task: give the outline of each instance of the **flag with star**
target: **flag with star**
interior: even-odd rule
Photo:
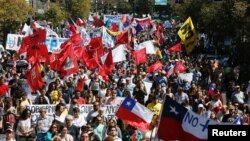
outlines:
[[[143,105],[138,102],[137,102],[133,99],[129,97],[126,97],[119,108],[118,109],[115,115],[119,118],[124,121],[128,124],[136,128],[146,132],[147,130],[148,132],[149,126],[150,125],[153,115],[153,113]]]
[[[183,140],[198,141],[207,140],[208,138],[208,125],[215,125],[219,123],[214,120],[210,119],[209,119],[203,116],[199,115],[195,113],[191,110],[186,109],[186,108],[175,101],[168,97],[166,97],[163,107],[160,120],[159,123],[158,131],[158,135],[159,139],[166,140]]]

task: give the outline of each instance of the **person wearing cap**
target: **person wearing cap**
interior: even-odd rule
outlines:
[[[205,117],[206,115],[206,109],[202,103],[201,103],[199,104],[198,105],[198,109],[197,114],[198,114]]]
[[[10,126],[6,131],[6,135],[5,140],[2,141],[16,141],[13,134],[13,130]]]
[[[38,119],[37,120],[36,127],[37,135],[37,139],[40,141],[45,141],[47,131],[49,130],[52,123],[52,119],[46,115],[47,111],[47,109],[43,107],[39,109],[40,115]]]

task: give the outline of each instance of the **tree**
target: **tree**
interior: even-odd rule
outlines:
[[[24,23],[27,19],[29,15],[33,15],[33,13],[34,13],[25,0],[1,0],[0,3],[0,29],[2,38],[4,38],[4,45],[7,37],[8,32],[9,33],[14,33],[19,29],[20,29],[22,23]]]
[[[54,27],[55,25],[55,27],[60,25],[63,20],[64,20],[66,16],[66,12],[60,7],[59,3],[50,3],[49,6],[49,8],[44,14],[41,18],[43,18],[48,21],[53,23],[52,24]]]
[[[119,13],[123,13],[123,14],[127,13],[131,13],[132,9],[132,5],[129,3],[125,1],[122,1],[118,3],[117,6],[117,12]]]
[[[82,18],[86,18],[88,17],[90,12],[91,6],[90,0],[73,0],[69,1],[66,1],[66,6],[65,4],[66,9],[69,14],[69,16],[73,18],[77,18],[78,16]]]

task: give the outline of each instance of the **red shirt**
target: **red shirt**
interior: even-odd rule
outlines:
[[[6,96],[6,91],[7,93],[9,89],[8,85],[7,85],[3,83],[3,84],[0,85],[0,96]]]
[[[71,103],[73,99],[77,99],[77,104],[86,104],[85,99],[81,97],[78,98],[78,99],[74,97],[71,99]]]

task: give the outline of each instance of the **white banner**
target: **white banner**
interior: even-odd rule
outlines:
[[[191,82],[193,79],[193,73],[182,73],[177,76],[182,80],[185,80],[189,82]]]
[[[49,53],[50,52],[59,52],[60,50],[60,45],[66,41],[67,40],[69,39],[67,38],[62,38],[50,37],[46,37],[46,45]]]
[[[6,48],[8,50],[13,50],[18,51],[21,45],[22,40],[24,37],[24,35],[13,34],[9,34],[7,35]]]
[[[102,29],[102,42],[105,46],[105,47],[109,48],[113,48],[115,44],[113,38],[115,37],[113,37],[109,34],[107,32],[106,27],[103,26]]]
[[[13,50],[17,51],[19,50],[21,46],[22,40],[24,37],[24,35],[12,34],[8,34],[7,38],[6,47],[7,50]],[[60,49],[60,45],[67,40],[69,39],[67,38],[62,38],[50,37],[46,37],[46,43],[45,41],[48,51],[51,52],[58,52]]]
[[[53,115],[55,111],[55,106],[57,105],[31,105],[26,107],[28,108],[26,109],[30,109],[31,111],[31,119],[33,124],[36,123],[37,120],[40,114],[39,115],[39,110],[40,108],[44,108],[47,109],[47,115],[52,118],[53,118]],[[103,109],[105,113],[105,114],[108,118],[112,118],[115,114],[115,113],[119,107],[120,106],[106,105],[100,108]],[[83,104],[85,105],[80,105],[79,107],[80,111],[80,115],[86,118],[88,114],[92,109],[93,111],[93,105],[91,104]],[[67,105],[67,109],[69,109],[70,105]]]

